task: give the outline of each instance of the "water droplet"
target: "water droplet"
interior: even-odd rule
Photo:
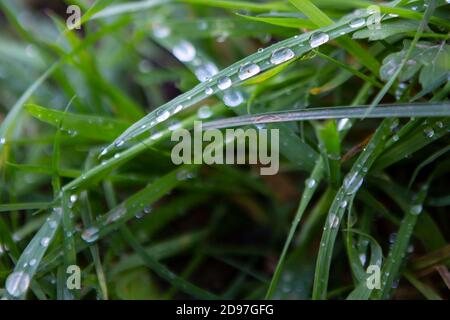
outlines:
[[[114,159],[116,159],[120,158],[120,153],[116,153],[115,155],[114,153]]]
[[[364,26],[365,22],[365,19],[363,18],[359,18],[352,20],[349,24],[350,28],[359,28],[363,26]]]
[[[48,237],[43,237],[45,238],[42,238],[40,242],[41,246],[46,247],[48,247],[49,243],[50,245],[50,240],[52,240]]]
[[[314,48],[318,47],[328,42],[329,40],[329,35],[325,33],[321,32],[317,33],[312,34],[309,42],[311,47]]]
[[[394,233],[390,234],[389,238],[389,242],[390,244],[394,244],[397,238],[397,233]]]
[[[220,90],[225,90],[231,87],[232,83],[231,79],[228,77],[222,77],[217,81],[217,85]]]
[[[444,125],[442,121],[438,121],[437,123],[436,121],[436,126],[441,129],[445,126]]]
[[[387,15],[390,17],[395,17],[393,18],[398,17],[400,16],[397,14],[391,13]]]
[[[424,207],[420,204],[415,205],[411,206],[410,211],[410,213],[414,215],[418,215],[422,212],[423,208]]]
[[[178,172],[176,176],[178,181],[184,181],[190,179],[192,179],[194,177],[193,173],[187,170],[182,170]]]
[[[195,58],[196,54],[196,50],[193,45],[189,42],[184,40],[182,40],[173,47],[172,52],[178,60],[182,61],[183,62],[187,62],[191,61]]]
[[[256,75],[260,72],[260,67],[256,64],[252,63],[248,63],[244,65],[239,69],[238,77],[242,80],[245,80],[252,77]]]
[[[180,104],[181,105],[177,105],[174,110],[173,112],[174,114],[178,113],[183,110],[183,106]]]
[[[116,141],[114,145],[116,145],[114,146],[118,148],[121,147],[123,144],[124,146],[125,141],[123,140],[119,140],[117,141]],[[105,155],[107,151],[105,148],[104,151],[101,153],[105,152]]]
[[[96,241],[99,237],[99,229],[95,227],[89,227],[82,232],[81,237],[84,241],[88,243],[92,243]]]
[[[4,145],[6,143],[6,139],[3,137],[1,138],[0,139],[0,145]]]
[[[295,55],[293,51],[289,48],[281,48],[274,51],[271,56],[270,61],[272,64],[277,65],[285,62],[295,57]]]
[[[338,131],[343,131],[349,129],[351,125],[350,119],[348,118],[343,118],[338,121],[338,128],[337,126]]]
[[[150,205],[145,207],[144,208],[144,213],[147,214],[151,213],[153,209]]]
[[[425,136],[429,138],[433,138],[434,134],[434,130],[431,128],[425,128],[424,131]]]
[[[344,200],[340,202],[340,207],[342,208],[346,208],[348,204],[349,203],[345,200]]]
[[[347,194],[353,194],[358,191],[358,190],[361,186],[363,182],[363,178],[358,172],[354,172],[349,174],[345,177],[343,184]]]
[[[305,183],[308,188],[313,188],[316,184],[317,183],[315,179],[311,178],[310,178],[306,180]]]
[[[334,214],[331,214],[328,219],[328,223],[330,228],[337,228],[339,225],[339,217]]]
[[[212,112],[209,106],[203,106],[197,110],[197,116],[201,119],[206,119],[212,116]]]
[[[362,266],[364,266],[366,262],[366,254],[362,253],[359,255],[359,259],[360,261]]]
[[[392,138],[393,141],[396,142],[399,140],[399,137],[396,133]]]
[[[214,90],[210,87],[209,87],[205,89],[205,94],[209,95],[213,94]]]
[[[20,271],[18,272],[14,272],[9,275],[6,281],[5,286],[5,287],[7,291],[11,296],[18,297],[22,296],[28,289],[30,284],[30,277],[27,273]]]
[[[48,222],[51,229],[55,229],[57,226],[58,225],[56,221],[52,220],[51,220]]]
[[[163,132],[159,131],[160,132],[156,132],[151,135],[150,139],[152,140],[156,140],[160,139],[163,135]]]
[[[78,199],[78,196],[76,194],[72,194],[69,199],[71,203],[75,203]]]
[[[244,99],[241,92],[236,90],[229,90],[224,94],[223,99],[224,104],[229,107],[236,107],[240,105],[244,102]]]
[[[35,259],[31,259],[33,260],[30,260],[29,264],[30,266],[34,266],[36,264],[37,260]]]
[[[166,120],[170,117],[170,112],[166,110],[165,111],[161,111],[157,113],[157,117],[156,120],[158,123],[162,122]]]
[[[160,38],[164,38],[168,37],[171,33],[171,29],[169,27],[158,24],[154,24],[153,27],[153,33],[155,37]]]
[[[208,80],[218,73],[219,71],[216,65],[212,63],[208,62],[200,66],[195,70],[195,74],[199,81],[204,82]]]

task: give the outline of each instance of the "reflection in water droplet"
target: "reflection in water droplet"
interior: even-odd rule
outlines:
[[[195,74],[199,81],[204,82],[208,80],[218,73],[219,71],[216,65],[212,63],[208,62],[202,65],[201,65],[195,70]]]
[[[357,18],[359,19],[355,19],[350,22],[349,25],[352,28],[359,28],[363,26],[364,26],[365,22],[365,19],[363,18]]]
[[[295,57],[295,55],[293,51],[289,48],[281,48],[274,51],[271,56],[270,61],[272,64],[277,65],[287,61],[290,60]]]
[[[251,63],[249,63],[242,66],[241,67],[239,71],[238,76],[241,80],[245,80],[252,77],[256,75],[260,72],[260,68],[257,64]]]
[[[228,77],[222,77],[217,81],[217,85],[220,90],[225,90],[231,87],[232,83],[231,79]]]
[[[5,286],[6,290],[11,296],[18,297],[22,296],[28,290],[30,283],[30,277],[27,273],[20,271],[18,272],[14,272],[9,275],[6,281]]]
[[[229,107],[236,107],[240,105],[245,101],[241,92],[236,90],[230,90],[224,93],[223,100],[224,104]]]
[[[197,116],[201,119],[206,119],[212,116],[212,112],[209,106],[203,106],[197,110]]]
[[[95,227],[89,227],[82,232],[81,237],[85,242],[90,243],[95,242],[99,237],[99,229]]]
[[[46,237],[42,238],[40,242],[41,246],[46,247],[49,245],[51,239],[49,237]]]
[[[196,54],[196,50],[193,45],[189,42],[184,40],[182,40],[179,42],[173,47],[172,52],[179,61],[186,62],[192,61],[195,58]]]
[[[321,32],[317,33],[315,33],[311,35],[310,42],[310,46],[313,48],[319,47],[329,41],[329,35],[325,33]]]

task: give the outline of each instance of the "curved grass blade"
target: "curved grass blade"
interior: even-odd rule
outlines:
[[[208,122],[203,125],[203,129],[226,128],[254,124],[273,123],[295,121],[352,118],[389,118],[391,117],[404,118],[417,117],[415,118],[428,117],[437,117],[450,116],[450,103],[443,103],[426,104],[403,104],[381,105],[377,108],[373,109],[368,113],[370,106],[355,106],[320,108],[314,108],[307,110],[299,110],[285,111],[252,115],[223,119]]]
[[[327,290],[332,254],[340,223],[343,217],[349,203],[351,203],[360,188],[369,169],[384,147],[385,142],[390,132],[390,127],[395,119],[387,119],[383,121],[374,134],[371,140],[352,167],[352,168],[345,178],[343,184],[339,190],[330,208],[322,236],[316,266],[316,271],[314,276],[313,299],[325,299],[327,296]]]

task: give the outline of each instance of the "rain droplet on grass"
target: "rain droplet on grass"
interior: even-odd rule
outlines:
[[[205,89],[205,94],[209,95],[213,94],[214,90],[210,87],[209,87]]]
[[[240,105],[245,101],[241,92],[236,90],[229,90],[224,94],[223,99],[224,104],[229,107],[236,107]]]
[[[50,238],[49,237],[46,237],[42,238],[40,242],[41,246],[45,247],[49,247],[48,246],[50,242]]]
[[[81,237],[84,241],[88,243],[92,243],[96,241],[98,239],[99,235],[99,229],[95,227],[89,227],[82,232]]]
[[[175,108],[173,113],[175,114],[178,113],[183,110],[183,106],[180,104],[181,105],[177,105]]]
[[[231,79],[230,78],[225,76],[219,79],[218,78],[217,85],[220,90],[225,90],[231,87],[232,83]]]
[[[328,219],[328,223],[330,228],[337,228],[339,225],[339,217],[337,215],[333,214],[331,214]]]
[[[159,123],[160,122],[162,122],[166,120],[170,117],[170,112],[166,110],[164,111],[160,111],[157,115],[156,121]]]
[[[57,226],[58,225],[56,221],[52,220],[51,220],[48,222],[51,229],[55,229]]]
[[[37,260],[35,259],[31,259],[33,260],[30,260],[29,264],[30,266],[34,266],[36,264]]]
[[[155,37],[160,38],[164,38],[168,37],[171,33],[171,29],[169,27],[158,24],[154,24],[156,25],[153,25],[153,33]]]
[[[410,213],[414,215],[418,215],[422,212],[423,208],[424,207],[420,204],[415,205],[411,206],[410,211]]]
[[[252,77],[256,75],[260,72],[260,68],[257,64],[253,63],[248,63],[244,65],[239,69],[238,77],[242,80],[245,80]]]
[[[328,42],[329,40],[329,35],[325,33],[321,32],[319,32],[311,35],[309,42],[311,47],[314,48],[318,47]]]
[[[353,172],[353,173],[348,174],[345,178],[343,182],[344,187],[347,194],[353,194],[358,191],[363,182],[363,179],[361,175],[357,172]]]
[[[315,179],[310,178],[305,181],[305,185],[309,188],[313,188],[316,184],[317,183]]]
[[[182,40],[179,42],[173,47],[172,52],[177,59],[183,62],[187,62],[191,61],[195,58],[196,54],[196,50],[194,46],[189,42],[184,40]]]
[[[1,138],[0,139],[0,145],[4,145],[6,143],[6,139],[3,137]]]
[[[426,128],[425,130],[424,128],[424,133],[426,137],[431,138],[433,138],[434,134],[434,130],[431,128]]]
[[[362,27],[365,23],[365,19],[363,18],[359,18],[352,20],[349,24],[349,26],[352,28],[358,28]]]
[[[197,110],[197,116],[201,119],[206,119],[212,116],[212,112],[209,106],[203,106]]]
[[[272,64],[277,65],[285,62],[294,58],[295,56],[294,52],[289,48],[281,48],[274,51],[271,56],[270,61]]]
[[[18,297],[22,296],[28,290],[30,283],[30,277],[27,273],[20,271],[18,272],[14,272],[9,275],[6,281],[5,286],[6,290],[11,296]]]
[[[202,65],[201,65],[195,70],[195,74],[199,81],[204,82],[208,80],[218,73],[219,71],[216,65],[212,63],[209,62]]]
[[[118,148],[122,146],[125,142],[124,140],[119,140],[117,141],[116,141],[114,145]],[[102,156],[104,153],[105,155],[107,151],[105,148],[102,152]]]

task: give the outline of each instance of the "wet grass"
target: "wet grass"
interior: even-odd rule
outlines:
[[[228,299],[448,299],[449,231],[448,207],[450,103],[450,47],[448,43],[450,7],[445,0],[376,2],[368,1],[205,1],[201,0],[132,2],[100,0],[89,6],[86,1],[69,1],[82,8],[81,30],[67,30],[65,7],[50,7],[48,1],[36,1],[34,8],[25,1],[1,1],[0,76],[0,294],[6,299],[167,299],[171,298]],[[170,159],[173,128],[192,129],[195,120],[202,120],[208,128],[243,126],[280,130],[281,169],[277,176],[260,176],[258,166],[190,165],[175,166]],[[75,265],[81,269],[81,290],[66,286],[72,274],[65,272]],[[380,268],[380,288],[367,287],[374,266]]]

